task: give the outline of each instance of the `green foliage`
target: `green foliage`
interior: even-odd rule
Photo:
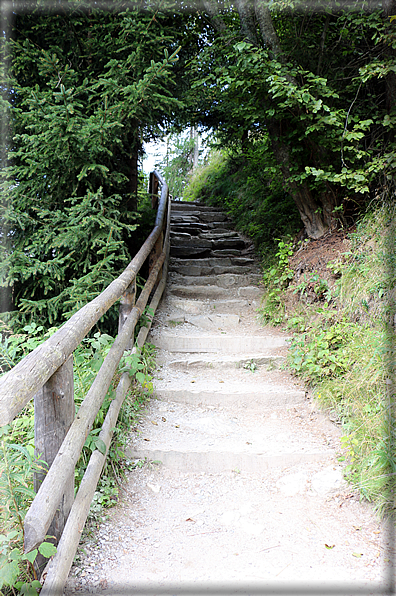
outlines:
[[[196,140],[190,136],[184,137],[180,134],[174,134],[167,138],[167,152],[163,160],[159,166],[163,173],[168,185],[170,193],[174,199],[182,197],[184,189],[187,183],[191,173],[193,160],[194,148]]]
[[[263,279],[266,289],[260,311],[260,315],[265,322],[271,321],[274,324],[278,324],[283,320],[284,312],[284,308],[282,302],[282,298],[283,292],[289,285],[294,276],[294,272],[289,265],[289,257],[293,255],[292,241],[284,241],[278,239],[278,250],[275,255],[275,261],[272,267],[263,271]]]
[[[324,279],[320,278],[318,273],[313,273],[309,275],[305,273],[302,280],[296,287],[293,292],[294,294],[298,292],[301,300],[306,294],[308,289],[312,289],[314,293],[315,293],[319,300],[324,299],[327,303],[331,301],[332,295],[328,282]]]
[[[327,326],[323,329],[323,320],[321,320],[319,327],[313,326],[305,333],[298,335],[291,343],[289,355],[289,364],[293,372],[311,383],[315,384],[319,382],[324,378],[342,376],[347,370],[351,363],[350,359],[345,355],[344,350],[357,330],[357,326],[351,324],[344,320]]]
[[[0,536],[0,594],[3,586],[22,594],[36,594],[39,586],[33,564],[39,551],[45,557],[51,557],[55,552],[52,544],[46,541],[31,553],[23,554],[23,518],[34,496],[33,485],[33,472],[46,468],[46,463],[34,457],[34,417],[32,404],[29,404],[11,424],[0,431],[0,497],[3,532]],[[91,455],[96,449],[105,454],[106,448],[99,434],[121,374],[126,371],[136,378],[123,404],[105,465],[90,510],[90,522],[101,520],[104,509],[117,503],[121,480],[130,465],[124,453],[131,427],[136,421],[141,408],[153,390],[150,372],[154,365],[154,346],[146,345],[136,353],[125,352],[120,365],[85,443],[75,471],[76,490],[85,472]],[[86,338],[74,352],[74,382],[76,407],[77,411],[114,341],[107,333],[95,332],[92,337]],[[56,330],[56,327],[46,332],[44,328],[33,323],[16,336],[8,335],[2,343],[2,363],[7,367],[15,364]],[[148,312],[143,319],[144,324],[153,313]]]
[[[372,502],[382,515],[394,515],[394,477],[396,465],[394,453],[395,427],[394,413],[391,406],[394,397],[393,382],[395,370],[394,335],[396,264],[396,252],[394,228],[394,206],[382,206],[377,204],[358,223],[350,238],[350,249],[335,261],[327,264],[335,279],[331,282],[322,278],[317,270],[297,280],[287,278],[291,246],[285,241],[278,254],[278,266],[266,271],[265,278],[275,280],[266,287],[268,295],[264,303],[264,314],[269,321],[284,325],[294,333],[289,352],[288,365],[295,374],[314,387],[316,398],[338,418],[343,427],[340,460],[346,462],[346,474],[353,487],[359,490],[362,497]],[[308,291],[313,294],[314,300],[310,303],[307,299]]]
[[[59,324],[105,288],[128,265],[134,245],[133,237],[139,221],[136,211],[135,180],[131,161],[140,154],[142,140],[158,135],[162,124],[179,104],[169,91],[175,86],[171,73],[178,56],[174,30],[169,27],[166,32],[160,20],[147,13],[90,10],[89,17],[82,12],[78,2],[70,2],[63,15],[18,14],[14,23],[12,39],[5,41],[11,54],[7,85],[14,90],[9,97],[9,111],[13,132],[8,165],[1,172],[2,200],[0,204],[0,223],[6,234],[0,247],[0,287],[12,289],[14,317],[19,325],[35,320],[44,325]]]
[[[38,552],[49,558],[56,552],[56,548],[50,542],[43,542],[38,548],[24,555],[23,548],[23,520],[28,507],[34,496],[33,485],[33,472],[42,470],[45,463],[34,457],[34,449],[32,445],[23,445],[13,442],[17,438],[10,426],[0,428],[1,455],[0,462],[0,487],[2,522],[2,529],[4,533],[0,533],[0,591],[3,587],[14,588],[21,594],[35,595],[41,587],[37,577],[34,565]]]
[[[286,3],[274,0],[269,6],[275,31],[279,39],[280,54],[260,36],[263,31],[241,22],[236,13],[221,14],[226,25],[224,33],[209,41],[192,62],[195,77],[189,98],[200,112],[199,120],[215,130],[223,146],[237,148],[245,154],[252,140],[268,135],[271,141],[268,151],[271,160],[262,160],[258,173],[270,165],[277,167],[276,179],[298,206],[304,225],[310,227],[309,219],[315,218],[322,221],[324,228],[345,223],[365,201],[369,193],[373,196],[379,188],[392,189],[396,162],[394,156],[394,100],[385,79],[394,77],[394,57],[390,48],[394,47],[394,29],[384,20],[382,11],[373,9],[364,3],[354,11],[346,9],[316,11],[304,3]],[[247,41],[246,26],[249,30],[251,42]],[[246,39],[240,38],[241,24]],[[313,229],[320,235],[324,231]]]
[[[0,375],[14,366],[26,355],[51,336],[58,328],[53,327],[45,331],[43,326],[33,322],[23,327],[20,333],[13,334],[10,328],[0,319],[0,331],[2,332],[0,338]]]

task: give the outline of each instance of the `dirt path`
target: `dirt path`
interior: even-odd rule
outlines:
[[[390,538],[384,525],[380,525],[369,505],[361,503],[345,482],[337,456],[340,451],[340,429],[321,414],[304,389],[280,368],[287,350],[287,336],[274,329],[261,327],[255,319],[259,296],[257,268],[249,245],[232,231],[222,213],[184,205],[173,211],[173,259],[169,287],[156,315],[149,341],[158,346],[157,369],[155,376],[156,398],[152,399],[136,433],[132,431],[129,458],[144,463],[129,474],[121,502],[110,513],[109,519],[85,546],[85,553],[71,571],[66,593],[129,594],[196,594],[200,593],[247,594],[385,594],[392,558]]]

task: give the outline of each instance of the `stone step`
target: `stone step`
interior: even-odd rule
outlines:
[[[168,295],[168,303],[171,310],[189,314],[201,314],[207,310],[218,313],[233,313],[238,315],[246,310],[249,306],[248,300],[239,299],[217,300],[213,302],[208,302],[195,299],[190,299],[180,298],[176,296]],[[169,319],[172,319],[172,314],[169,314]]]
[[[184,257],[189,258],[193,256],[197,258],[201,257],[203,258],[207,258],[211,256],[211,248],[206,248],[177,246],[171,246],[170,253],[171,257],[183,258]]]
[[[171,212],[171,215],[170,219],[171,223],[184,223],[182,222],[191,223],[212,223],[229,222],[229,218],[223,213],[215,211],[192,211],[188,213],[175,212]]]
[[[197,236],[202,233],[206,233],[211,228],[206,224],[195,223],[186,225],[187,224],[175,224],[171,223],[171,234],[176,233],[188,233],[193,236]],[[222,230],[225,228],[218,228]]]
[[[222,249],[220,250],[213,250],[211,254],[212,254],[213,257],[231,257],[235,256],[237,257],[243,253],[239,250],[233,249]]]
[[[232,355],[230,356],[208,356],[202,355],[194,358],[188,357],[187,358],[182,355],[178,358],[168,363],[168,366],[172,369],[190,372],[203,369],[214,369],[218,370],[229,369],[247,369],[254,370],[254,367],[266,366],[272,369],[277,368],[285,362],[285,357],[283,356],[268,354],[245,354],[241,356]],[[160,355],[157,359],[158,364],[162,363]]]
[[[260,473],[272,466],[285,466],[310,461],[316,461],[334,456],[334,451],[324,446],[325,439],[313,436],[301,438],[301,433],[295,431],[290,422],[284,418],[278,401],[279,393],[275,401],[279,414],[268,408],[267,413],[261,411],[262,406],[258,404],[257,411],[244,409],[242,402],[248,405],[253,398],[263,401],[264,393],[251,395],[247,386],[246,392],[232,395],[240,404],[238,419],[224,410],[219,412],[213,407],[202,408],[197,406],[198,400],[205,398],[196,393],[194,403],[178,403],[172,398],[171,402],[156,402],[156,408],[149,411],[139,429],[139,435],[133,433],[132,442],[126,453],[130,459],[145,459],[160,461],[167,467],[183,465],[183,469],[191,471],[203,468],[207,471],[235,471]],[[220,404],[229,394],[224,392],[217,397]],[[211,399],[209,390],[206,397]]]
[[[207,248],[211,249],[213,246],[213,240],[202,239],[198,237],[193,237],[189,234],[181,234],[183,235],[178,234],[178,235],[171,238],[171,248],[175,247],[179,247],[190,248],[188,247],[197,248],[195,247],[202,248]]]
[[[186,314],[181,312],[180,314],[173,312],[165,320],[169,326],[174,326],[175,321],[178,323],[188,323],[198,328],[209,331],[228,330],[235,330],[239,324],[241,318],[236,314],[224,314],[214,313],[209,315],[201,314]]]
[[[172,214],[171,212],[171,219],[170,217],[171,225],[173,224],[171,223],[185,224],[183,223],[190,224],[199,224],[200,222],[199,218],[194,214],[195,215],[189,215],[191,214],[186,215]]]
[[[218,334],[214,335],[174,334],[163,330],[160,335],[153,337],[151,341],[158,349],[162,349],[170,352],[205,353],[228,354],[233,354],[267,352],[267,351],[288,345],[288,343],[283,337],[275,336],[264,336],[252,335],[248,336],[240,335],[226,335]]]
[[[334,452],[325,451],[294,453],[286,453],[268,456],[263,454],[220,452],[214,452],[194,451],[194,452],[158,449],[135,449],[128,447],[125,452],[130,460],[161,462],[167,469],[175,471],[203,472],[213,474],[217,473],[230,472],[249,474],[255,474],[262,473],[274,467],[282,468],[296,466],[304,463],[325,461],[334,457]]]
[[[185,267],[179,266],[176,272],[172,272],[172,282],[181,285],[217,285],[221,287],[242,286],[252,285],[261,281],[262,277],[261,275],[249,272],[249,268],[237,266],[229,267]]]
[[[169,265],[170,270],[176,270],[178,266],[191,266],[210,267],[221,266],[244,265],[251,266],[256,265],[257,267],[257,263],[254,259],[247,257],[241,257],[233,255],[229,257],[214,257],[206,259],[183,259],[171,258]]]
[[[246,247],[245,241],[239,238],[214,239],[212,240],[200,237],[192,236],[187,233],[179,233],[171,236],[171,248],[176,247],[182,247],[186,249],[190,247],[194,248],[196,247],[203,248],[201,247],[209,248],[213,250],[221,250],[225,248],[238,249],[242,249]]]
[[[221,212],[219,212],[201,211],[198,216],[202,222],[206,222],[211,223],[216,222],[225,221],[229,220],[228,216]]]
[[[231,231],[224,229],[219,229],[207,232],[202,232],[199,237],[212,240],[231,238],[234,239],[239,239],[240,237],[238,233],[233,231]]]
[[[235,288],[230,287],[226,288],[212,285],[213,286],[197,285],[180,285],[172,284],[167,291],[168,295],[189,298],[200,298],[226,300],[231,298],[240,298],[248,300],[246,301],[259,300],[262,293],[256,286],[250,286]],[[229,303],[230,308],[232,303]]]
[[[193,202],[175,201],[171,201],[171,210],[174,211],[192,211],[196,210],[213,211],[217,211],[222,212],[221,208],[216,207],[203,204],[204,203]]]

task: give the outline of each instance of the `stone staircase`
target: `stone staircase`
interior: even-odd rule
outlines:
[[[236,233],[223,213],[197,204],[174,203],[172,213],[172,256],[168,287],[156,315],[149,340],[158,347],[155,393],[136,428],[131,429],[131,442],[127,454],[136,464],[123,486],[121,500],[85,547],[81,562],[73,570],[65,594],[139,595],[258,594],[383,594],[379,587],[386,564],[390,567],[389,542],[370,509],[358,502],[345,484],[336,454],[340,447],[340,432],[310,401],[304,389],[280,368],[287,350],[287,336],[271,328],[262,328],[255,319],[260,297],[259,272],[250,244]]]
[[[138,460],[160,461],[170,469],[215,472],[238,470],[257,473],[274,465],[286,465],[325,459],[333,454],[321,438],[301,437],[288,418],[291,409],[294,413],[305,401],[305,389],[284,382],[279,366],[284,360],[288,344],[285,335],[262,327],[255,318],[260,296],[260,275],[252,244],[231,228],[231,223],[223,213],[216,209],[194,203],[173,202],[171,216],[171,255],[168,287],[148,340],[158,348],[155,384],[157,400],[153,400],[147,417],[133,439],[129,452],[131,458]]]

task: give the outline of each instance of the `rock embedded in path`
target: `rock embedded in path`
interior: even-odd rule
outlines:
[[[336,467],[330,466],[314,475],[311,481],[312,488],[318,495],[328,495],[346,488],[347,484],[343,476],[342,468],[338,466]]]
[[[293,496],[299,494],[303,494],[307,490],[308,482],[308,478],[307,474],[303,473],[293,473],[295,474],[290,474],[283,477],[276,483],[276,487],[278,488],[281,493],[287,496]]]

